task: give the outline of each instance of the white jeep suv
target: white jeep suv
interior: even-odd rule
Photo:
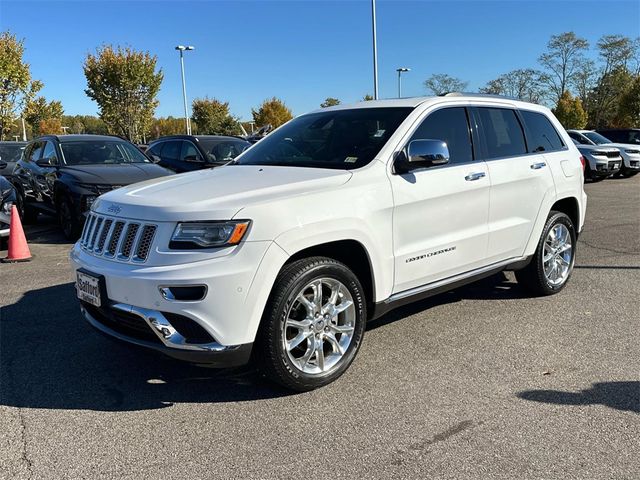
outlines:
[[[584,223],[586,203],[580,154],[562,126],[545,107],[497,97],[451,94],[441,97],[372,101],[323,109],[297,117],[248,149],[229,165],[139,183],[104,194],[93,205],[83,233],[70,255],[77,277],[77,291],[83,316],[95,327],[111,336],[199,364],[228,367],[253,361],[267,376],[291,389],[309,390],[331,382],[348,369],[362,343],[366,322],[398,306],[507,269],[516,270],[517,280],[535,294],[550,295],[562,289],[572,273],[578,233]]]

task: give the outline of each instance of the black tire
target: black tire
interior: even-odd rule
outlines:
[[[542,296],[555,294],[562,290],[566,285],[571,275],[575,261],[576,243],[576,233],[575,228],[570,218],[565,213],[556,211],[551,211],[544,227],[535,252],[528,266],[515,272],[516,279],[520,285],[536,295]],[[558,224],[564,224],[567,228],[570,234],[572,247],[568,275],[560,285],[553,285],[547,278],[544,272],[543,260],[545,240],[549,234],[550,230]]]
[[[58,219],[64,235],[66,239],[73,241],[77,240],[81,233],[81,225],[77,218],[73,215],[73,208],[69,199],[64,196],[59,202],[57,207]]]
[[[359,280],[347,266],[335,260],[325,257],[310,257],[293,262],[282,269],[277,278],[266,307],[256,341],[255,360],[258,368],[270,379],[289,389],[297,391],[309,391],[331,383],[343,374],[354,359],[359,349],[364,335],[366,320],[366,303],[363,289]],[[303,371],[291,361],[284,345],[285,321],[298,293],[309,283],[321,278],[327,278],[340,281],[352,297],[355,313],[355,320],[351,342],[340,359],[333,367],[322,373],[309,374]]]
[[[625,169],[620,175],[625,178],[630,178],[638,174],[639,172],[636,170]]]
[[[26,203],[22,194],[20,190],[16,187],[16,206],[22,223],[26,225],[32,225],[37,223],[38,214],[38,210],[31,206]]]

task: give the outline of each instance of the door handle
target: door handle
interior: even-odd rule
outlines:
[[[486,176],[485,172],[474,172],[476,173],[471,173],[465,176],[465,180],[468,181],[473,181],[478,180]]]
[[[536,169],[540,169],[546,166],[546,163],[544,162],[539,162],[530,165],[530,168],[536,170]]]

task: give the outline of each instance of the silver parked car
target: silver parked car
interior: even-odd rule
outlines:
[[[585,178],[595,181],[599,181],[604,179],[619,172],[623,161],[618,148],[581,144],[576,140],[572,138],[578,149],[585,159]]]
[[[619,149],[623,161],[620,168],[619,175],[626,177],[630,177],[635,175],[640,172],[640,145],[617,143],[612,142],[610,139],[594,131],[586,130],[567,130],[569,136],[580,145],[590,146],[611,147]]]

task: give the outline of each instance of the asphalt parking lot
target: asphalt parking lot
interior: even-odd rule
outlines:
[[[611,180],[585,186],[589,197],[587,224],[579,241],[576,268],[567,289],[552,298],[527,298],[508,273],[398,310],[369,325],[360,354],[348,372],[337,382],[319,391],[292,395],[266,382],[250,371],[218,371],[194,367],[106,339],[88,326],[80,316],[67,257],[70,246],[47,218],[26,230],[34,260],[25,264],[0,264],[0,477],[9,479],[82,478],[326,478],[551,479],[638,479],[640,464],[640,178]]]

